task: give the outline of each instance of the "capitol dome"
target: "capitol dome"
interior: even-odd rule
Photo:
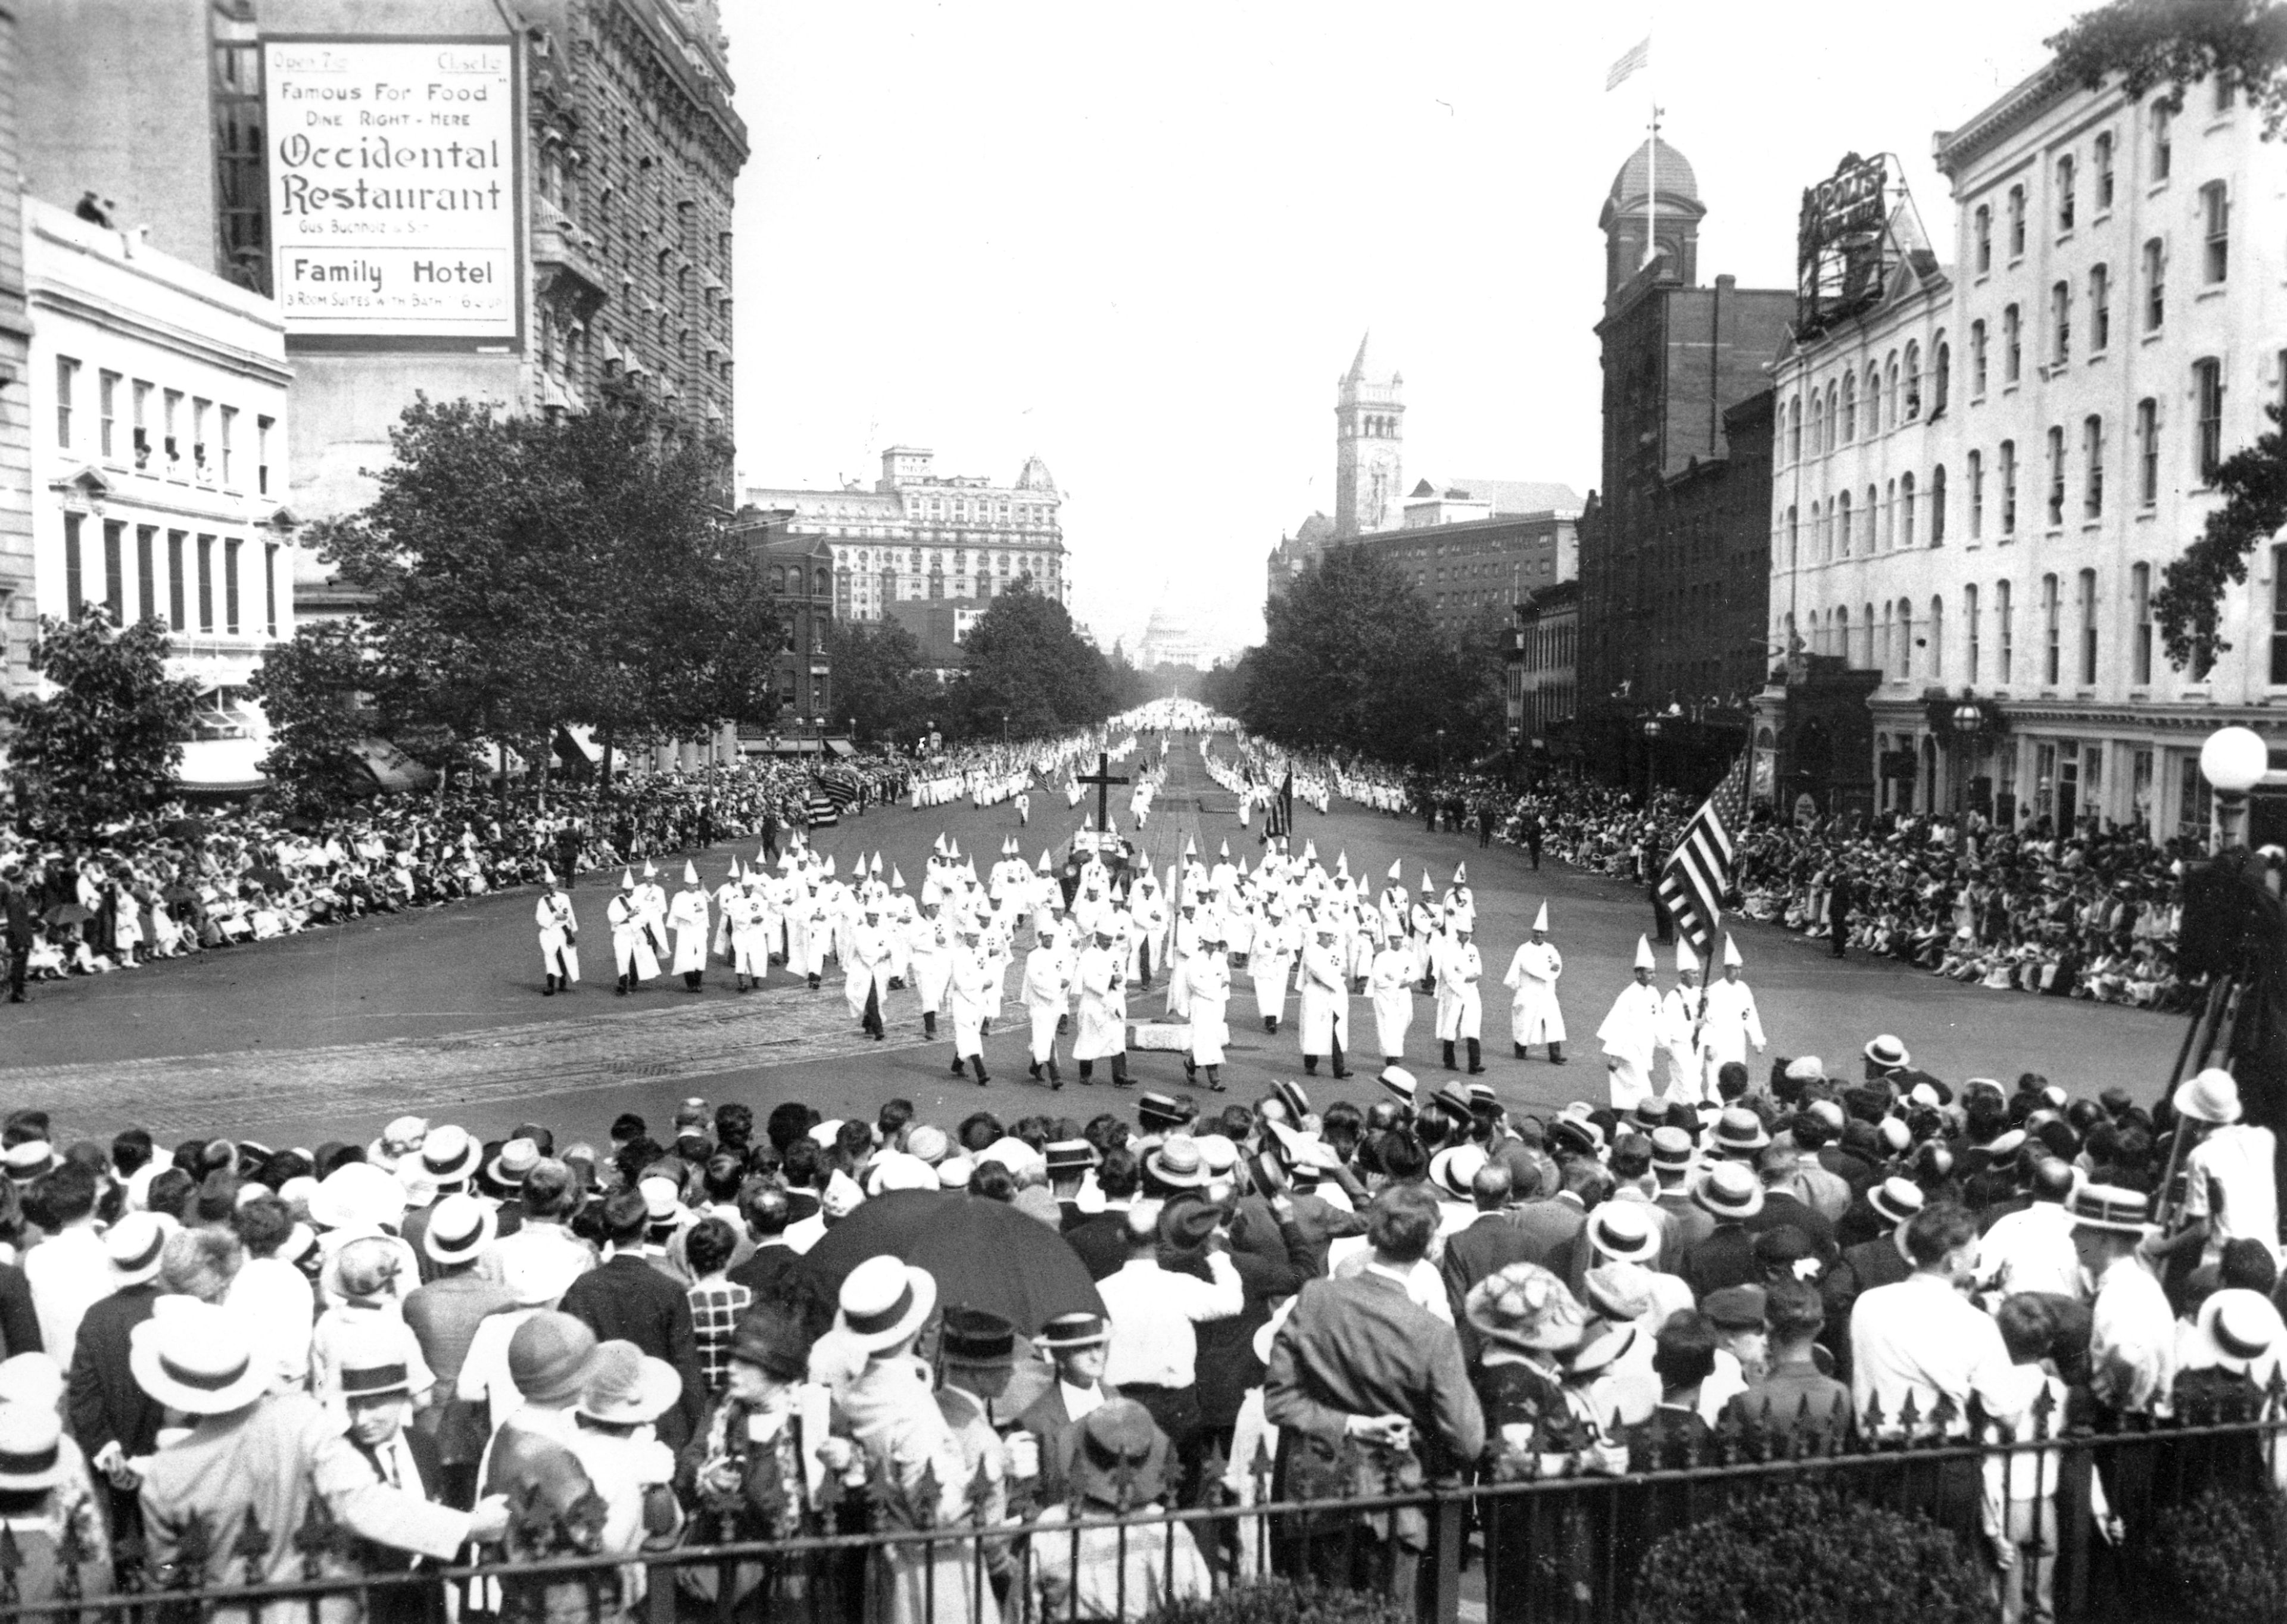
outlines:
[[[1618,170],[1608,194],[1608,203],[1613,210],[1624,212],[1642,207],[1656,178],[1658,203],[1663,207],[1685,205],[1704,209],[1691,164],[1682,154],[1663,140],[1654,138],[1650,152],[1640,143]]]

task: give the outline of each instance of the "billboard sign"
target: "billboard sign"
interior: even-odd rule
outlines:
[[[515,51],[510,41],[267,39],[264,71],[273,286],[289,337],[383,341],[430,340],[460,345],[513,344],[519,336],[521,222]]]
[[[1844,156],[1831,177],[1803,191],[1798,228],[1798,333],[1809,334],[1863,306],[1879,295],[1892,262],[1887,224],[1892,200],[1889,162],[1885,155],[1865,158],[1851,154]]]

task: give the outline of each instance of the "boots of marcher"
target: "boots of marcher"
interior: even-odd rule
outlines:
[[[1041,1081],[1042,1077],[1042,1069],[1041,1062],[1035,1060],[1029,1064],[1027,1069],[1027,1075],[1029,1079],[1037,1081]]]
[[[1467,1039],[1467,1045],[1468,1063],[1467,1069],[1469,1075],[1483,1074],[1486,1069],[1483,1063],[1480,1040],[1476,1038]]]
[[[925,1040],[934,1040],[937,1036],[937,1014],[933,1011],[925,1011],[922,1016],[923,1026],[923,1034]]]
[[[1209,1066],[1205,1068],[1208,1089],[1218,1093],[1225,1091],[1224,1085],[1221,1082],[1218,1073],[1219,1068],[1215,1066]]]
[[[986,1073],[981,1055],[971,1057],[970,1062],[976,1081],[980,1087],[989,1084],[990,1080]]]
[[[1568,1064],[1568,1058],[1563,1052],[1563,1046],[1562,1042],[1551,1042],[1548,1047],[1550,1063],[1560,1066]]]
[[[957,1076],[961,1074],[966,1069],[964,1060],[956,1054],[950,1065],[949,1070],[950,1074]]]
[[[1183,1062],[1184,1072],[1187,1082],[1195,1082],[1199,1068],[1195,1059],[1186,1058]]]
[[[1085,1086],[1093,1086],[1094,1081],[1093,1070],[1093,1061],[1088,1059],[1081,1059],[1077,1062],[1079,1081]]]
[[[1316,1076],[1318,1057],[1307,1054],[1303,1058],[1303,1066],[1306,1075]]]
[[[1049,1079],[1052,1091],[1060,1090],[1063,1084],[1063,1080],[1053,1053],[1046,1063]]]
[[[1529,1058],[1527,1046],[1522,1042],[1513,1042],[1513,1058],[1519,1060]]]
[[[812,992],[819,991],[822,984],[820,976],[816,973],[811,973],[807,976],[806,979],[808,989]]]
[[[1395,1056],[1385,1056],[1385,1070],[1398,1068],[1401,1065],[1401,1058]]]
[[[1450,1071],[1458,1070],[1455,1042],[1444,1041],[1442,1044],[1442,1063],[1444,1069]]]
[[[683,978],[686,992],[695,993],[700,990],[702,978],[700,972],[693,971],[684,972]]]
[[[543,996],[553,996],[557,990],[557,978],[552,974],[544,975]]]
[[[1118,1087],[1132,1087],[1133,1083],[1128,1073],[1126,1055],[1124,1051],[1112,1057],[1112,1061],[1114,1084]]]

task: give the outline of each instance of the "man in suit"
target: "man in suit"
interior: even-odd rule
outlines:
[[[587,1324],[599,1341],[625,1340],[675,1367],[683,1379],[682,1393],[675,1407],[661,1416],[656,1423],[660,1440],[678,1451],[692,1435],[702,1415],[708,1390],[699,1366],[690,1303],[684,1287],[652,1264],[643,1247],[650,1222],[647,1200],[640,1191],[622,1188],[605,1200],[602,1215],[611,1254],[603,1264],[576,1279],[562,1298],[561,1310]]]
[[[1848,1375],[1850,1317],[1859,1297],[1868,1291],[1906,1280],[1915,1268],[1904,1244],[1908,1224],[1924,1209],[1924,1196],[1919,1187],[1905,1178],[1891,1177],[1869,1191],[1866,1201],[1874,1213],[1891,1226],[1884,1234],[1847,1248],[1820,1285],[1825,1309],[1828,1346],[1836,1358],[1837,1375]]]
[[[1052,1357],[1056,1378],[1019,1417],[1018,1427],[1040,1439],[1041,1498],[1043,1504],[1062,1504],[1069,1496],[1069,1485],[1063,1478],[1060,1463],[1067,1454],[1063,1444],[1068,1433],[1090,1414],[1118,1396],[1102,1383],[1110,1335],[1109,1323],[1102,1315],[1083,1311],[1057,1316],[1047,1321],[1033,1344]]]
[[[1539,1261],[1539,1242],[1509,1217],[1508,1208],[1514,1184],[1508,1167],[1488,1162],[1471,1179],[1471,1198],[1478,1215],[1468,1226],[1446,1237],[1440,1270],[1466,1353],[1474,1363],[1478,1352],[1478,1339],[1462,1310],[1469,1290],[1481,1280],[1515,1262]]]
[[[8,994],[10,1002],[26,1002],[25,988],[28,967],[28,957],[35,938],[37,917],[36,899],[23,869],[12,862],[0,868],[0,930],[4,930]]]
[[[1763,1195],[1761,1210],[1745,1221],[1745,1228],[1756,1234],[1782,1226],[1792,1227],[1811,1241],[1821,1259],[1831,1262],[1839,1255],[1833,1222],[1795,1193],[1794,1180],[1799,1168],[1798,1152],[1775,1143],[1757,1153],[1756,1167]]]
[[[1715,1221],[1709,1236],[1683,1253],[1678,1272],[1699,1301],[1722,1287],[1755,1283],[1760,1279],[1760,1269],[1753,1252],[1754,1234],[1745,1226],[1764,1208],[1764,1193],[1759,1180],[1743,1163],[1719,1161],[1701,1171],[1693,1186],[1693,1200]]]
[[[773,1302],[782,1279],[799,1261],[799,1255],[786,1242],[786,1232],[791,1219],[791,1206],[786,1191],[775,1184],[751,1180],[740,1192],[738,1206],[754,1248],[747,1259],[732,1266],[725,1279],[750,1289],[756,1303]]]
[[[1484,1422],[1455,1331],[1411,1300],[1405,1278],[1427,1256],[1439,1224],[1438,1202],[1426,1186],[1406,1183],[1382,1192],[1369,1212],[1370,1262],[1357,1274],[1308,1284],[1270,1350],[1265,1384],[1265,1420],[1281,1429],[1277,1498],[1333,1498],[1346,1487],[1404,1486],[1454,1480],[1484,1447]],[[1410,1507],[1369,1514],[1309,1538],[1302,1558],[1312,1578],[1348,1585],[1385,1578],[1389,1596],[1412,1602],[1427,1541],[1427,1521],[1420,1510]]]
[[[1078,1222],[1064,1232],[1066,1241],[1080,1257],[1093,1279],[1100,1281],[1120,1271],[1128,1260],[1127,1215],[1141,1184],[1141,1163],[1134,1153],[1122,1145],[1106,1151],[1097,1172],[1097,1185],[1105,1200],[1104,1210]]]
[[[1833,875],[1830,884],[1828,902],[1828,919],[1831,933],[1831,956],[1842,959],[1846,955],[1849,920],[1855,901],[1855,884],[1848,875],[1838,870]]]
[[[139,1510],[129,1461],[151,1454],[164,1421],[164,1408],[138,1385],[129,1363],[132,1329],[151,1318],[158,1294],[157,1279],[168,1227],[155,1214],[138,1212],[125,1215],[103,1238],[114,1291],[91,1306],[81,1322],[68,1376],[67,1408],[70,1429],[93,1471],[108,1479],[110,1524],[115,1539],[131,1538],[139,1528]]]
[[[1578,1236],[1587,1221],[1587,1207],[1579,1192],[1570,1188],[1546,1192],[1537,1182],[1523,1184],[1521,1168],[1510,1163],[1515,1201],[1505,1216],[1526,1239],[1529,1248],[1522,1258],[1550,1268],[1561,1267],[1561,1258]],[[1565,1165],[1581,1169],[1578,1176],[1586,1181],[1591,1177],[1597,1165],[1590,1161],[1573,1161]]]

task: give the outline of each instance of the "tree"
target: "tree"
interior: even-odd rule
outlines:
[[[365,628],[356,619],[310,621],[297,627],[294,638],[270,650],[249,686],[249,694],[261,704],[272,729],[271,747],[260,767],[289,801],[316,808],[341,799],[352,783],[350,768],[356,745],[374,731],[375,720],[368,694],[375,681]]]
[[[965,669],[947,699],[959,732],[970,738],[1000,737],[1004,724],[1013,739],[1056,734],[1100,721],[1112,711],[1106,665],[1102,654],[1074,626],[1067,611],[1023,580],[999,597],[972,627],[964,646]]]
[[[368,617],[376,695],[384,725],[437,728],[458,743],[498,740],[544,757],[560,724],[587,721],[613,744],[691,737],[727,720],[765,724],[777,708],[772,666],[779,641],[778,618],[752,564],[730,531],[731,452],[720,436],[692,433],[641,396],[622,392],[592,411],[536,418],[502,414],[479,402],[415,400],[392,432],[392,456],[374,503],[352,519],[320,527],[313,542],[349,582],[373,595]]]
[[[2201,536],[2166,566],[2150,606],[2172,667],[2204,672],[2231,645],[2220,635],[2220,605],[2226,590],[2248,580],[2250,553],[2287,524],[2287,435],[2282,435],[2280,408],[2266,408],[2274,425],[2252,445],[2232,454],[2219,468],[2214,482],[2226,499],[2207,515]]]
[[[1442,730],[1449,760],[1466,759],[1498,740],[1500,704],[1489,657],[1468,652],[1439,630],[1426,603],[1404,573],[1367,549],[1337,546],[1310,565],[1269,606],[1265,639],[1215,692],[1237,697],[1237,717],[1251,731],[1296,749],[1358,753],[1388,762],[1427,764],[1436,758]]]
[[[827,631],[827,646],[837,710],[855,719],[859,738],[911,741],[924,733],[943,706],[944,690],[926,669],[926,651],[910,630],[894,619],[875,622],[835,620]]]
[[[56,689],[51,695],[18,695],[4,701],[4,714],[14,730],[7,772],[17,805],[20,827],[83,837],[151,813],[173,795],[184,741],[191,735],[198,689],[192,682],[169,677],[164,666],[170,642],[159,621],[148,619],[115,630],[104,606],[91,604],[70,622],[44,616],[30,662]]]
[[[2188,86],[2221,73],[2263,114],[2265,139],[2275,139],[2287,122],[2287,11],[2271,0],[2113,0],[2111,4],[2077,16],[2068,28],[2047,40],[2059,74],[2092,90],[2117,77],[2128,99],[2135,102],[2164,83],[2171,110],[2180,108]]]

